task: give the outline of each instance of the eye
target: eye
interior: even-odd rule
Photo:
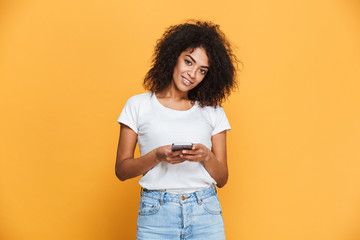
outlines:
[[[188,61],[190,60],[185,59],[185,63],[190,66],[192,65],[192,62]]]
[[[200,69],[200,72],[205,75],[207,73],[204,69]]]

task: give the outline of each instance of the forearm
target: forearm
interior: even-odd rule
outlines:
[[[212,152],[211,153],[208,160],[207,161],[203,161],[203,164],[205,168],[213,179],[217,182],[217,186],[220,188],[224,186],[227,182],[228,178],[228,169],[226,161],[219,161]]]
[[[157,157],[155,150],[153,150],[145,155],[138,158],[128,158],[121,161],[118,161],[115,168],[116,176],[122,181],[139,176],[144,174],[158,164],[160,161]]]

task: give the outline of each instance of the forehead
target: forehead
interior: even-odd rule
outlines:
[[[189,48],[184,51],[181,55],[186,56],[186,55],[190,55],[196,62],[197,63],[199,63],[199,65],[208,66],[209,64],[209,60],[205,49],[201,47],[196,47],[198,48]]]

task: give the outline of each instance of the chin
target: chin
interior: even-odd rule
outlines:
[[[196,86],[190,86],[188,87],[182,86],[177,89],[180,90],[182,92],[188,92],[194,88]]]
[[[179,88],[177,89],[181,92],[188,92],[192,89]]]

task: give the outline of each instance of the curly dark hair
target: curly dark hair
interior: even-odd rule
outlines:
[[[200,47],[204,48],[209,59],[209,69],[201,83],[189,91],[188,96],[189,100],[193,101],[198,101],[201,107],[207,106],[211,106],[215,107],[223,102],[230,94],[233,89],[236,88],[237,68],[238,61],[232,50],[231,45],[218,25],[211,22],[203,21],[189,20],[182,24],[171,26],[167,28],[164,34],[157,42],[153,55],[151,68],[145,76],[143,84],[145,89],[153,92],[160,91],[169,86],[172,80],[173,71],[176,65],[178,58],[182,52],[188,49],[194,49]]]

